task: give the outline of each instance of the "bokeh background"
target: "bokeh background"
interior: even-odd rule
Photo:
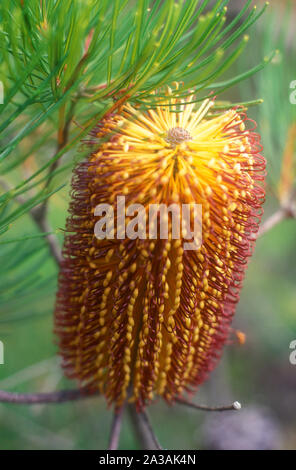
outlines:
[[[169,449],[296,449],[296,366],[290,363],[290,344],[296,337],[296,220],[284,220],[258,240],[254,255],[250,262],[233,326],[234,331],[218,367],[196,394],[195,402],[211,405],[226,404],[238,399],[244,407],[240,412],[212,413],[192,410],[178,404],[172,409],[162,402],[157,403],[148,410],[156,434],[163,447]],[[1,271],[9,273],[1,279],[1,292],[0,339],[5,343],[5,364],[0,366],[0,389],[26,392],[55,390],[75,386],[63,378],[56,355],[52,319],[57,273],[56,266],[48,256],[47,247],[43,239],[37,238],[1,245]],[[254,65],[273,49],[280,49],[271,64],[252,78],[225,94],[223,98],[235,101],[263,98],[265,103],[249,110],[250,116],[257,121],[268,163],[267,196],[263,221],[277,211],[283,199],[283,168],[287,168],[295,189],[296,143],[291,136],[296,125],[296,105],[292,105],[289,100],[291,82],[296,79],[295,9],[294,4],[273,0],[268,11],[250,31],[250,45],[234,69],[236,73]],[[32,406],[0,404],[0,449],[103,449],[107,446],[111,417],[103,399],[93,398],[81,402]],[[4,177],[14,181],[33,172],[46,157],[46,151],[51,155],[55,144],[53,135],[48,137],[42,151],[26,155],[34,139],[38,140],[48,130],[41,127],[28,141],[24,140],[17,148],[5,168]],[[49,216],[52,227],[56,229],[61,242],[69,198],[69,184],[50,198]],[[34,224],[27,215],[17,220],[9,234],[10,238],[37,233]],[[139,448],[128,417],[124,417],[120,449]],[[71,153],[64,157],[70,168],[82,156]],[[244,344],[240,344],[236,330],[243,332],[246,339]],[[14,169],[14,162],[24,156],[23,166]],[[232,2],[234,10],[240,9],[240,2]],[[56,177],[63,184],[65,174]]]

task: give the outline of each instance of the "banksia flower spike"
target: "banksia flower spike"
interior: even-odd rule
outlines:
[[[189,99],[180,104],[176,98],[169,98],[171,106],[164,106],[156,96],[156,107],[145,112],[128,104],[117,114],[107,116],[96,130],[96,136],[103,139],[94,153],[76,168],[72,184],[72,198],[60,274],[55,317],[55,326],[65,371],[69,377],[79,379],[81,386],[100,390],[110,404],[121,405],[128,399],[135,402],[139,410],[158,395],[171,403],[183,393],[194,391],[213,368],[227,339],[247,263],[261,216],[264,193],[260,182],[264,179],[265,161],[261,154],[260,137],[245,114],[238,107],[215,115],[214,101],[207,99],[199,107]],[[179,211],[175,219],[170,211],[164,216],[169,229],[165,238],[160,237],[161,209],[157,209],[148,229],[142,222],[148,217],[151,204],[202,206],[202,243],[192,249],[185,249],[188,232]],[[125,233],[132,223],[130,215],[118,224],[120,215],[117,203],[124,196],[125,210],[132,204],[141,204],[143,218],[137,220],[141,237],[127,237]],[[106,216],[106,238],[98,238],[95,233],[96,224],[101,220],[95,208],[101,204],[109,204],[113,208]],[[172,237],[172,221],[178,220],[182,228],[180,237]],[[194,222],[190,214],[190,229]]]

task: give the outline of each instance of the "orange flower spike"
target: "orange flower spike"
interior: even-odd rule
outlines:
[[[158,106],[144,113],[127,104],[119,115],[109,115],[94,132],[99,137],[110,135],[90,157],[76,168],[72,185],[73,190],[58,288],[55,322],[64,369],[68,376],[79,379],[81,386],[98,389],[107,397],[108,402],[119,406],[127,399],[135,401],[139,410],[159,394],[170,403],[184,392],[195,390],[213,368],[227,339],[244,273],[258,227],[264,195],[260,182],[264,179],[265,161],[261,154],[260,137],[249,126],[250,120],[238,109],[233,109],[220,115],[208,116],[214,102],[206,99],[197,110],[195,104],[188,99],[186,104],[179,105],[178,113],[171,107]],[[168,219],[169,232],[166,239],[151,239],[146,228],[147,239],[124,238],[124,230],[129,222],[128,218],[122,228],[116,231],[117,211],[115,215],[114,238],[100,240],[93,234],[98,217],[94,215],[96,205],[104,203],[115,205],[118,196],[125,196],[125,205],[142,204],[147,215],[150,204],[202,204],[202,244],[198,250],[184,250],[184,230],[180,239],[174,239],[171,232],[172,220]],[[159,223],[159,212],[154,219],[154,229]]]

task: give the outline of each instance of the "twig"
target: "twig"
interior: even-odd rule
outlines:
[[[218,411],[216,412],[235,410],[240,410],[241,408],[241,404],[237,401],[234,402],[230,405],[216,407],[211,407],[204,405],[199,405],[192,402],[190,402],[184,399],[176,399],[176,402],[182,405],[184,405],[198,410],[209,411]]]
[[[59,125],[57,143],[56,151],[54,156],[57,156],[60,151],[64,148],[68,141],[70,126],[74,115],[75,108],[77,101],[72,100],[70,107],[67,117],[65,119],[65,104],[60,108],[59,115]],[[53,174],[59,165],[60,159],[56,159],[52,164],[49,169],[49,176],[45,184],[45,189],[49,186],[53,178]],[[44,200],[43,205],[44,211],[48,200]]]
[[[74,389],[70,390],[64,390],[55,392],[45,393],[23,393],[9,392],[0,390],[0,402],[19,404],[23,404],[58,403],[83,399],[99,395],[99,392],[90,391],[86,389]]]
[[[141,420],[142,418],[143,424],[145,424],[147,431],[150,433],[151,439],[153,442],[157,450],[162,450],[162,448],[158,441],[158,440],[154,432],[148,417],[147,413],[144,411],[140,412],[139,415]]]
[[[120,434],[122,422],[123,413],[125,406],[121,406],[120,408],[115,409],[112,422],[111,429],[110,437],[109,441],[108,450],[117,450],[118,448]]]
[[[267,219],[261,226],[257,234],[256,238],[259,238],[281,222],[286,219],[292,218],[296,218],[296,212],[292,205],[290,205],[286,207],[282,207]]]
[[[130,405],[129,409],[131,420],[137,436],[144,450],[161,450],[162,448],[159,443],[155,435],[151,425],[147,414],[145,411],[137,412],[134,405]]]

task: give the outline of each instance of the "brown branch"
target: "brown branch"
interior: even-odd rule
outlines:
[[[233,402],[231,405],[210,407],[210,406],[203,405],[199,405],[192,402],[190,402],[184,399],[176,399],[176,403],[183,405],[199,410],[208,411],[218,411],[216,412],[235,410],[240,410],[241,408],[241,404],[237,401]]]
[[[119,409],[115,409],[112,422],[111,429],[110,437],[109,441],[108,450],[117,450],[118,448],[119,441],[122,422],[123,413],[125,406],[121,406]]]
[[[277,225],[284,220],[296,218],[296,211],[291,202],[290,204],[285,207],[282,207],[279,209],[264,222],[259,229],[258,234],[257,232],[256,238],[259,238]]]
[[[136,436],[141,444],[143,450],[161,450],[162,448],[159,443],[155,435],[151,425],[147,414],[145,411],[137,412],[137,411],[134,405],[129,405],[129,412],[130,416],[135,432]]]
[[[9,392],[0,390],[0,402],[4,403],[25,404],[29,404],[52,403],[60,403],[77,400],[83,399],[91,397],[98,396],[99,392],[90,391],[86,389],[72,389],[46,393],[23,393]]]
[[[57,144],[56,151],[54,157],[58,155],[61,150],[65,147],[68,141],[71,122],[72,122],[74,115],[75,108],[77,101],[73,100],[70,107],[67,117],[65,119],[65,105],[61,106],[59,113],[59,124],[57,140]],[[59,166],[60,159],[56,159],[52,164],[49,169],[49,176],[45,184],[45,189],[49,186],[54,176],[54,172]],[[47,204],[47,200],[43,202],[44,211]]]

